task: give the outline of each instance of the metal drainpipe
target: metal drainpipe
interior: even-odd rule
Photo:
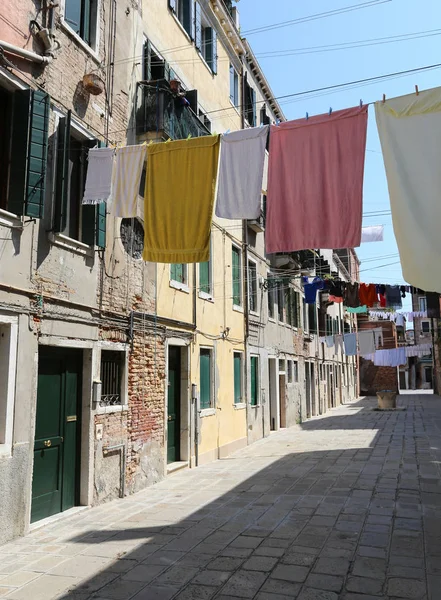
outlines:
[[[6,53],[13,54],[36,63],[43,64],[45,65],[51,63],[53,59],[51,56],[42,56],[36,53],[21,48],[0,39],[0,46]]]
[[[103,454],[108,454],[113,451],[117,450],[121,450],[121,454],[122,460],[121,459],[120,480],[120,498],[125,498],[125,484],[126,462],[127,458],[126,457],[126,448],[125,443],[115,444],[117,445],[103,447]]]

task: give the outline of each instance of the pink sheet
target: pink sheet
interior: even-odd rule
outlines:
[[[288,122],[271,127],[268,184],[268,210],[266,230],[266,251],[270,253],[319,248],[326,249],[353,248],[360,245],[362,220],[362,196],[368,108],[363,106]]]

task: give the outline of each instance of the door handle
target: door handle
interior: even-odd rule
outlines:
[[[168,421],[172,421],[173,417],[174,416],[170,415],[168,417]]]
[[[47,440],[45,441],[44,442],[44,446],[46,447],[50,447],[51,445],[51,440]]]

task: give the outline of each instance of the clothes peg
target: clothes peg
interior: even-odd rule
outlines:
[[[363,106],[363,102],[361,98],[360,100],[360,108],[364,107]]]
[[[418,85],[415,85],[415,92],[418,97],[419,93]]]
[[[308,120],[309,116],[308,112],[306,112],[306,120]]]
[[[276,126],[279,126],[281,122],[280,118],[279,120],[278,118],[276,121]]]
[[[386,100],[386,96],[384,93],[383,96],[382,103],[384,104]]]
[[[229,129],[225,131],[224,135],[226,135],[230,133],[230,129]]]
[[[329,117],[331,115],[332,111],[332,107],[330,107],[329,110]]]

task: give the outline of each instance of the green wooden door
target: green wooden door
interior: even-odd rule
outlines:
[[[181,351],[180,347],[174,346],[169,346],[168,377],[168,410],[167,433],[167,462],[172,463],[180,460],[180,406],[181,384]]]
[[[32,493],[31,523],[68,509],[78,503],[79,447],[79,402],[81,386],[81,371],[82,355],[81,351],[47,347],[40,347],[39,356],[37,402]]]

